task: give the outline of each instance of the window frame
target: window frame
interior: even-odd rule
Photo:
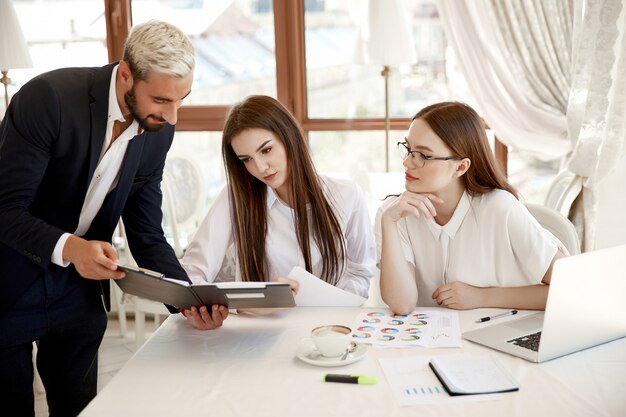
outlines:
[[[304,0],[273,0],[275,36],[277,95],[277,99],[290,110],[301,125],[306,135],[311,131],[336,131],[385,130],[385,118],[333,119],[312,119],[308,117],[307,102],[305,43]],[[131,8],[131,0],[105,0],[105,12],[107,35],[107,45],[109,53],[109,62],[117,61],[121,56],[125,39],[127,38],[132,23]],[[178,131],[222,131],[230,105],[183,106],[179,110],[177,127]],[[507,147],[496,138],[495,149],[496,158],[506,175],[507,169]],[[390,118],[390,130],[404,130],[410,122],[410,118]]]

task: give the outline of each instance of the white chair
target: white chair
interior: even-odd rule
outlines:
[[[164,203],[164,227],[167,233],[171,234],[172,243],[177,257],[181,258],[188,241],[187,236],[195,231],[203,214],[206,196],[206,186],[200,169],[192,158],[182,155],[173,155],[167,158],[162,184]]]
[[[582,177],[579,176],[568,170],[563,170],[556,175],[550,186],[546,197],[545,206],[554,209],[565,217],[569,217],[569,213],[572,205],[577,196],[580,194],[582,187]]]
[[[166,316],[170,314],[166,307],[161,303],[132,296],[134,314],[135,318],[135,344],[138,349],[145,340],[145,324],[146,314],[154,314],[155,330],[160,325],[162,316]],[[118,306],[118,312],[120,319],[120,329],[124,336],[126,332],[126,311],[125,300],[128,294],[124,294],[116,283],[112,283],[111,287],[112,289],[113,297],[116,301]],[[127,238],[122,220],[120,220],[118,227],[123,243],[123,254],[124,258],[123,262],[133,266],[138,266],[130,251]],[[124,325],[122,330],[122,320]]]
[[[575,255],[580,253],[580,243],[574,225],[563,215],[554,209],[544,206],[536,204],[527,204],[526,206],[530,212],[540,224],[545,229],[557,238],[563,245],[570,255]]]
[[[40,375],[37,369],[36,361],[38,349],[37,342],[33,342],[32,346],[32,357],[34,372],[34,379],[33,384],[36,394],[41,394],[45,393],[45,389]]]
[[[368,298],[363,305],[363,307],[378,308],[388,308],[388,307],[381,297],[380,288],[380,272],[378,268],[375,274],[370,281],[370,286],[368,296]]]

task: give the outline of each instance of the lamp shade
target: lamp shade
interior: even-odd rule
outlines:
[[[412,33],[410,28],[406,11],[401,0],[369,0],[368,11],[368,33],[365,42],[364,55],[363,59],[366,63],[393,66],[412,64],[417,61]]]
[[[18,68],[28,68],[32,67],[32,63],[28,48],[19,23],[13,4],[11,0],[0,0],[0,70],[6,70]]]

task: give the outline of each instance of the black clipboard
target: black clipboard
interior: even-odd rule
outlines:
[[[214,304],[223,305],[229,308],[272,308],[295,307],[295,301],[289,283],[267,282],[232,282],[205,284],[190,284],[186,282],[167,278],[161,273],[137,267],[118,265],[118,269],[124,271],[126,275],[123,279],[116,280],[116,284],[126,293],[178,307],[188,308],[192,306],[198,307],[203,305],[210,306]]]

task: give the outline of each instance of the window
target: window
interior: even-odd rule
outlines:
[[[175,146],[197,155],[202,154],[207,177],[222,178],[213,171],[221,162],[219,151],[220,132],[230,105],[250,94],[265,94],[276,97],[292,111],[308,135],[319,172],[350,176],[362,184],[361,172],[383,172],[385,163],[384,81],[377,66],[359,64],[355,56],[359,30],[366,17],[367,0],[113,0],[14,0],[15,6],[31,50],[35,69],[10,71],[13,92],[36,74],[61,66],[98,66],[119,59],[132,21],[136,24],[154,18],[168,21],[182,28],[191,38],[197,50],[197,63],[193,91],[180,110]],[[402,172],[401,164],[396,158],[395,141],[403,135],[413,114],[426,104],[447,99],[462,100],[474,105],[441,26],[434,0],[404,0],[406,11],[413,32],[418,60],[417,64],[392,69],[389,94],[390,102],[389,172]],[[514,185],[526,184],[535,187],[532,181],[519,181],[512,177]],[[55,25],[48,24],[50,15],[55,15]],[[522,165],[528,165],[527,159],[521,158]],[[522,188],[523,194],[535,192]]]
[[[131,7],[133,25],[153,19],[159,19],[173,24],[185,31],[192,41],[196,49],[196,68],[192,93],[185,101],[185,105],[221,105],[234,103],[251,94],[262,94],[276,97],[276,67],[273,11],[271,3],[245,0],[227,1],[218,0],[196,1],[164,0],[156,2],[152,0],[132,0]]]
[[[25,0],[12,0],[26,41],[29,46],[29,50],[33,64],[33,68],[27,69],[10,69],[9,74],[12,81],[9,91],[9,95],[13,94],[26,82],[37,75],[57,68],[69,66],[99,66],[107,64],[106,21],[104,11],[104,3],[100,0],[70,0],[66,1],[44,0],[37,1]],[[54,14],[54,25],[49,19]],[[4,95],[4,89],[0,94]]]

